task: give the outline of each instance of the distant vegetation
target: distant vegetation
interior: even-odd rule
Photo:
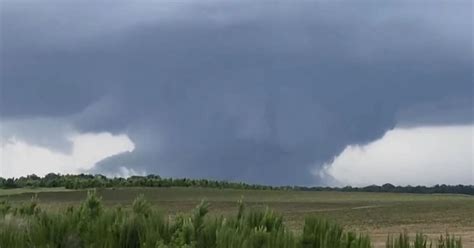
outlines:
[[[44,187],[48,188],[55,187],[64,187],[70,189],[104,188],[117,187],[197,187],[220,188],[245,189],[274,190],[324,191],[361,192],[382,192],[405,193],[424,193],[428,194],[441,193],[463,194],[474,195],[474,185],[436,185],[431,187],[421,186],[396,186],[389,184],[385,184],[381,186],[373,185],[365,187],[345,187],[341,188],[335,187],[313,187],[291,186],[273,186],[214,180],[181,178],[182,179],[162,178],[158,175],[138,176],[134,176],[126,178],[109,178],[102,175],[90,175],[86,174],[72,175],[62,175],[51,173],[43,177],[39,177],[35,175],[30,175],[25,177],[4,179],[0,177],[0,188],[6,189],[9,188]]]
[[[340,226],[331,222],[307,216],[301,235],[291,232],[284,224],[282,216],[269,209],[263,210],[247,210],[241,200],[236,206],[238,210],[235,216],[225,217],[208,217],[208,206],[204,201],[190,213],[169,217],[159,212],[148,203],[143,196],[137,197],[130,208],[115,207],[105,208],[95,191],[90,191],[86,199],[77,207],[72,206],[60,211],[41,210],[35,197],[29,202],[14,206],[5,201],[0,202],[0,248],[25,247],[66,247],[70,248],[85,247],[157,247],[161,248],[172,247],[201,248],[233,247],[238,248],[290,248],[294,247],[309,248],[367,248],[374,247],[368,235],[346,231]],[[398,236],[388,236],[386,244],[386,248],[425,248],[429,247],[448,248],[462,248],[461,240],[448,234],[432,242],[425,235],[419,234],[411,240],[406,233]]]

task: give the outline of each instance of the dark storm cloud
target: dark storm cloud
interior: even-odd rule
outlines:
[[[41,117],[66,118],[80,131],[89,132],[107,131],[120,133],[126,132],[136,144],[136,150],[106,159],[96,166],[96,171],[111,172],[121,166],[169,176],[208,177],[280,184],[306,184],[312,182],[311,168],[332,159],[348,144],[363,143],[376,139],[399,122],[412,125],[472,122],[472,53],[470,1],[446,2],[336,2],[238,2],[232,3],[204,2],[197,4],[174,3],[162,1],[137,3],[98,1],[76,1],[71,5],[66,1],[2,1],[2,72],[1,113],[5,119]],[[445,112],[436,110],[441,103]],[[458,111],[455,115],[439,114]]]

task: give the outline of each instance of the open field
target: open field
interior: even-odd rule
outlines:
[[[242,197],[248,206],[255,208],[267,206],[283,214],[285,223],[296,232],[300,232],[302,227],[304,218],[308,216],[319,216],[335,221],[349,229],[369,233],[377,247],[382,247],[388,233],[398,233],[405,230],[412,234],[416,232],[422,232],[434,238],[446,231],[461,236],[465,247],[474,247],[474,197],[462,195],[444,195],[377,193],[315,192],[218,189],[206,188],[118,188],[116,189],[99,189],[98,192],[106,205],[111,206],[117,205],[130,206],[132,202],[139,194],[143,194],[153,205],[165,212],[172,214],[187,211],[193,208],[203,199],[210,203],[210,213],[228,215],[237,213],[237,201]],[[63,189],[36,189],[31,192],[28,188],[20,190],[0,190],[0,200],[8,199],[12,204],[27,201],[36,193],[38,197],[41,207],[52,210],[76,204],[85,199],[87,194],[85,190],[77,191],[67,191]]]
[[[34,193],[53,192],[64,192],[73,191],[62,187],[57,187],[59,188],[17,188],[5,190],[6,189],[0,189],[0,197],[5,196],[12,195],[16,195],[25,193],[28,194]]]

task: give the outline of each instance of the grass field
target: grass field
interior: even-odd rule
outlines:
[[[142,194],[156,207],[167,213],[174,214],[180,212],[188,211],[196,206],[203,199],[209,202],[211,213],[227,215],[237,213],[237,201],[242,197],[248,206],[252,208],[258,208],[267,206],[283,214],[284,220],[289,227],[297,232],[301,231],[305,216],[317,216],[330,219],[350,229],[369,233],[375,243],[376,247],[383,247],[387,234],[400,232],[405,230],[412,234],[423,232],[429,236],[436,237],[446,231],[461,236],[465,247],[474,247],[474,197],[462,195],[444,195],[377,193],[316,192],[244,190],[201,188],[119,188],[115,189],[101,189],[97,191],[107,206],[117,205],[130,206],[137,195]],[[42,207],[53,210],[77,204],[86,198],[87,191],[71,191],[60,188],[56,189],[40,189],[0,190],[0,200],[7,199],[11,202],[18,203],[29,200],[36,193]]]

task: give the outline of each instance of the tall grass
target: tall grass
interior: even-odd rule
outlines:
[[[412,242],[407,233],[403,233],[395,237],[391,236],[387,237],[386,248],[463,248],[462,244],[461,239],[447,233],[445,236],[441,235],[437,241],[438,242],[429,241],[427,237],[420,233],[416,234],[415,238]]]
[[[152,247],[161,248],[172,247],[205,248],[223,247],[236,248],[372,248],[371,240],[367,235],[344,231],[342,227],[329,221],[310,217],[306,218],[302,234],[297,236],[285,227],[282,216],[269,209],[261,210],[246,210],[243,201],[239,201],[237,216],[228,217],[208,217],[208,203],[202,202],[191,213],[179,215],[173,218],[164,215],[151,206],[142,195],[135,199],[131,208],[104,208],[100,198],[94,192],[90,192],[86,200],[79,207],[69,207],[63,211],[46,211],[39,209],[36,197],[30,202],[18,207],[13,207],[7,202],[0,202],[0,248],[31,247],[51,247],[64,248],[95,247],[126,248],[140,247],[147,248]],[[428,242],[427,238],[419,233],[412,242],[406,233],[396,237],[389,236],[386,248],[436,247],[441,248],[462,248],[460,240],[450,235],[442,236],[436,243]]]

